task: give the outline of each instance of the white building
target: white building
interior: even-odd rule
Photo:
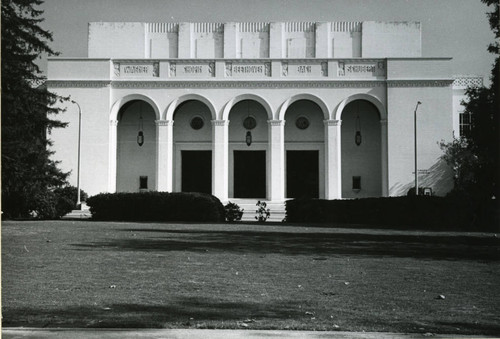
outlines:
[[[48,85],[50,90],[77,101],[82,110],[81,187],[91,195],[102,192],[154,190],[163,191],[199,191],[212,193],[223,201],[247,198],[281,202],[288,198],[305,196],[331,199],[405,195],[414,184],[414,111],[418,101],[423,102],[418,108],[418,164],[420,185],[431,188],[436,195],[443,195],[452,188],[452,175],[441,159],[440,141],[450,141],[457,126],[464,86],[454,90],[454,80],[460,85],[477,82],[477,78],[453,79],[449,58],[423,58],[421,50],[421,25],[417,22],[300,22],[263,23],[89,23],[88,58],[50,58],[48,65]],[[76,186],[78,130],[78,106],[66,102],[67,111],[58,118],[70,123],[67,128],[53,131],[55,159],[60,160],[62,170],[72,170],[71,182]]]

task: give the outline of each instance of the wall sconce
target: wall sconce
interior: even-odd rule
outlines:
[[[247,131],[245,140],[246,140],[247,147],[248,146],[250,146],[252,142],[252,136],[250,131]]]
[[[360,120],[359,115],[358,115],[355,122],[356,124],[355,143],[358,147],[361,144],[362,140],[361,132],[360,127]]]
[[[143,123],[142,110],[142,104],[141,102],[140,110],[139,127],[138,127],[137,144],[141,147],[144,143]]]

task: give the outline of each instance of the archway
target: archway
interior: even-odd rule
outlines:
[[[211,133],[212,129],[211,125],[212,115],[211,109],[203,102],[196,100],[187,100],[179,104],[173,113],[173,143],[175,158],[174,183],[175,191],[192,192],[212,193],[212,154]]]
[[[318,104],[309,100],[303,99],[294,102],[288,107],[284,115],[285,121],[285,142],[286,186],[285,193],[287,198],[298,198],[302,197],[315,198],[324,197],[324,125],[323,120],[326,113],[323,110]]]
[[[230,122],[228,135],[229,149],[229,197],[236,198],[246,198],[265,199],[267,196],[267,171],[268,123],[268,113],[265,107],[259,102],[252,100],[243,100],[236,103],[230,110],[228,116]]]
[[[342,198],[382,197],[382,153],[381,136],[380,113],[376,106],[367,100],[358,99],[350,102],[344,107],[340,113],[342,122],[341,129],[341,162]]]
[[[155,110],[151,104],[143,100],[131,100],[121,106],[117,115],[118,124],[117,131],[117,173],[116,190],[119,192],[136,192],[156,189],[156,174],[156,131],[155,124],[156,114]]]

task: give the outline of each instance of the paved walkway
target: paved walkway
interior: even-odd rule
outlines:
[[[281,339],[286,338],[299,339],[324,339],[328,338],[343,339],[388,339],[439,338],[495,338],[488,336],[482,336],[426,333],[424,334],[410,334],[379,332],[354,332],[300,331],[256,330],[217,330],[195,329],[161,329],[157,330],[147,329],[68,329],[6,328],[2,329],[2,338],[9,339],[27,338],[32,339],[43,339],[48,338],[63,339],[71,339],[75,338],[82,339],[140,339],[144,338],[153,339],[263,339]]]

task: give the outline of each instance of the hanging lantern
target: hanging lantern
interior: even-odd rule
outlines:
[[[246,136],[246,142],[247,146],[250,146],[252,142],[252,136],[250,131],[247,131]]]
[[[143,125],[142,111],[143,110],[141,109],[139,121],[139,128],[137,138],[137,142],[139,146],[142,146],[144,144],[144,140]],[[141,108],[142,108],[142,104],[141,103]]]
[[[360,121],[359,114],[356,119],[356,128],[355,139],[355,143],[358,147],[361,144],[362,140],[361,132],[360,127]]]

